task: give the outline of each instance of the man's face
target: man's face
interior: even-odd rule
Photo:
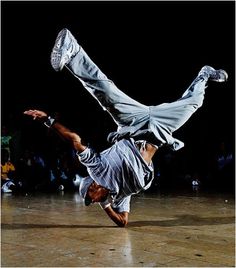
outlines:
[[[107,198],[109,191],[109,190],[99,185],[95,182],[93,182],[89,187],[87,192],[87,196],[92,199],[92,203],[99,202],[104,202]]]

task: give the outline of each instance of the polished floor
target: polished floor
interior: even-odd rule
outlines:
[[[97,204],[86,208],[77,193],[67,193],[60,192],[52,194],[34,194],[22,195],[2,194],[1,202],[1,267],[119,267],[235,267],[235,204],[233,195],[195,192],[178,194],[156,193],[143,193],[134,197],[132,201],[128,227],[124,228],[116,227]]]

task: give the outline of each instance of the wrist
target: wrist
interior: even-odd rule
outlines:
[[[108,207],[112,205],[111,204],[107,199],[106,201],[102,202],[99,203],[100,207],[104,210]]]
[[[55,121],[55,119],[49,116],[45,119],[44,124],[45,126],[49,128],[52,126]]]

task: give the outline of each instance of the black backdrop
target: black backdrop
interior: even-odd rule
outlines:
[[[1,1],[1,53],[2,57],[1,88],[1,110],[2,124],[12,124],[23,130],[23,135],[29,143],[33,143],[40,147],[44,142],[44,129],[21,114],[25,109],[34,108],[45,110],[49,112],[59,112],[62,121],[69,126],[76,129],[92,143],[97,144],[101,147],[106,146],[106,136],[110,131],[115,129],[115,125],[107,114],[103,111],[92,97],[84,90],[82,86],[68,71],[56,72],[50,67],[50,54],[58,31],[65,27],[71,31],[90,56],[106,75],[114,81],[120,89],[132,97],[145,104],[153,105],[176,100],[189,85],[203,65],[210,65],[216,68],[224,68],[229,73],[229,81],[225,83],[212,83],[207,91],[203,107],[180,129],[174,135],[185,142],[189,149],[193,149],[193,154],[200,155],[221,140],[225,140],[233,146],[234,142],[235,100],[235,1],[191,1],[176,2],[166,1],[162,2],[156,1],[120,1],[116,2],[68,1],[37,2],[33,1]]]

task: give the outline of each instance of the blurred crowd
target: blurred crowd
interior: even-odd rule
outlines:
[[[45,139],[41,140],[38,135],[22,132],[19,128],[15,129],[3,124],[1,131],[1,185],[2,193],[45,191],[76,191],[78,183],[81,177],[87,175],[85,168],[78,162],[76,152],[71,147],[66,145],[54,134],[44,129],[45,135]],[[156,155],[153,160],[155,168],[155,179],[151,189],[152,190],[163,188],[168,188],[187,187],[196,190],[200,188],[210,189],[215,188],[221,189],[226,188],[234,192],[234,148],[225,139],[211,145],[210,152],[202,151],[202,154],[195,155],[194,150],[188,149],[189,145],[177,152],[166,149],[160,150]]]
[[[37,191],[52,191],[75,190],[81,175],[78,174],[83,172],[83,168],[79,166],[79,162],[77,161],[76,152],[68,147],[59,148],[59,143],[52,152],[47,143],[48,151],[44,149],[40,150],[40,142],[37,147],[23,142],[25,140],[19,137],[18,138],[19,132],[11,133],[6,126],[2,126],[1,131],[1,187],[2,193],[24,192],[25,193]]]

